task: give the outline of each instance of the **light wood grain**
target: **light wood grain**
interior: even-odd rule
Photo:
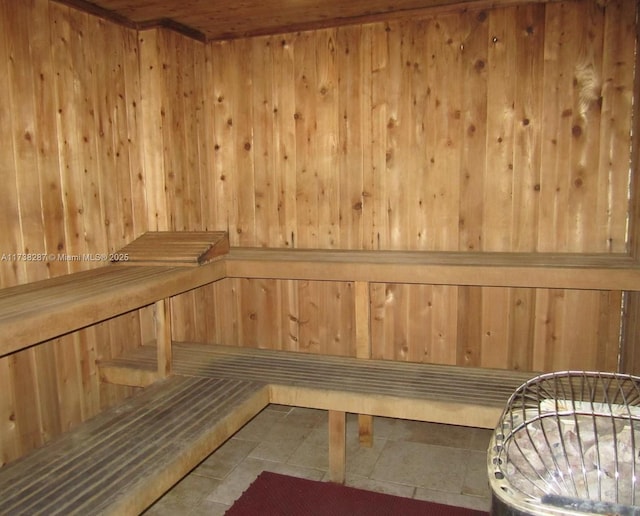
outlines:
[[[0,107],[0,176],[1,256],[40,250],[56,256],[111,252],[148,230],[229,231],[232,244],[281,248],[319,246],[350,250],[394,250],[611,254],[613,268],[620,255],[638,256],[638,134],[637,20],[635,0],[568,2],[480,2],[463,11],[458,3],[440,11],[407,11],[398,17],[370,18],[373,23],[207,44],[163,29],[135,30],[54,1],[4,2],[0,12],[0,84],[7,100]],[[622,310],[621,293],[637,281],[626,272],[595,266],[593,275],[576,268],[507,268],[508,292],[496,293],[503,272],[489,255],[487,267],[436,267],[422,279],[437,282],[437,275],[472,285],[444,287],[386,283],[387,264],[371,287],[378,301],[390,285],[405,301],[386,306],[385,319],[376,326],[390,343],[410,336],[406,357],[423,357],[425,351],[458,363],[482,365],[482,335],[492,326],[510,342],[502,367],[577,365],[583,358],[611,367],[637,343],[635,310]],[[154,338],[153,312],[149,308],[0,359],[2,387],[8,394],[0,429],[0,457],[13,458],[132,392],[100,383],[94,363]],[[172,325],[178,337],[243,345],[242,339],[266,333],[272,346],[355,355],[351,281],[260,279],[230,279],[174,300]],[[2,288],[101,265],[80,260],[8,261],[0,261],[0,284]],[[595,70],[598,99],[579,115],[581,87],[576,73],[579,62]],[[615,290],[575,294],[572,287],[604,289],[609,278]],[[494,172],[497,164],[514,167],[508,180]],[[409,265],[388,277],[409,281]],[[497,130],[512,130],[499,151]],[[625,349],[620,350],[621,314],[628,318],[623,327]],[[395,343],[376,352],[395,357]],[[566,289],[555,297],[542,284]],[[268,304],[268,317],[249,318]],[[584,327],[583,318],[597,312],[599,317]],[[495,323],[501,316],[511,321],[498,329]],[[310,276],[296,263],[294,274]],[[485,305],[492,299],[501,301],[492,309]],[[590,348],[577,353],[579,340]],[[452,345],[440,336],[458,337]],[[501,188],[511,188],[511,201]]]

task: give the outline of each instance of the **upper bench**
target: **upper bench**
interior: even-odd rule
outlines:
[[[235,247],[225,257],[227,277],[378,282],[482,286],[640,291],[640,264],[627,254],[526,253],[504,252],[467,252],[334,250],[252,248]]]
[[[0,290],[0,356],[90,325],[218,280],[225,276],[224,263],[217,258],[229,250],[227,234],[223,232],[148,232],[116,254],[120,261],[109,263],[105,266]]]
[[[93,269],[0,290],[0,356],[59,336],[227,277],[463,285],[544,288],[640,291],[640,264],[629,255],[619,254],[513,253],[342,250],[250,248],[230,248],[226,232],[149,232],[116,253],[119,261]]]

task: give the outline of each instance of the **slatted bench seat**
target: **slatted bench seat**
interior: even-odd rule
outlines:
[[[0,469],[0,515],[86,515],[106,514],[121,516],[139,514],[268,404],[268,390],[264,383],[232,379],[173,376],[157,383],[119,405],[99,415],[44,447]]]
[[[226,274],[224,262],[215,259],[229,250],[227,234],[223,232],[149,232],[113,255],[120,259],[97,268],[0,290],[0,357],[37,343],[48,340],[127,312],[165,299],[220,279]]]
[[[510,395],[523,383],[532,377],[533,373],[498,370],[341,357],[272,350],[218,346],[193,343],[173,343],[173,369],[176,374],[210,378],[221,378],[269,384],[269,402],[287,405],[328,410],[330,419],[330,473],[332,479],[339,482],[344,479],[345,412],[487,428],[494,428]],[[110,376],[110,369],[123,369],[152,370],[155,363],[155,346],[144,346],[125,356],[100,364],[105,375]]]
[[[335,408],[334,399],[348,412],[361,413],[364,404],[375,415],[422,420],[487,428],[493,428],[502,411],[504,404],[513,391],[534,374],[527,372],[381,360],[362,359],[285,351],[190,343],[173,342],[173,370],[175,374],[212,378],[225,378],[264,382],[270,385],[272,402],[312,408],[329,409]],[[101,371],[109,377],[111,368],[154,369],[156,348],[147,344],[126,355],[100,364]]]
[[[387,251],[319,249],[287,249],[232,247],[225,257],[227,277],[398,283],[417,283],[422,284],[575,289],[640,291],[640,264],[638,260],[626,254],[483,252]]]

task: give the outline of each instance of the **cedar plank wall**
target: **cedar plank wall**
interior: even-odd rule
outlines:
[[[623,252],[627,249],[629,135],[634,64],[635,2],[609,2],[605,11],[592,2],[569,2],[430,16],[419,19],[207,44],[206,137],[210,149],[213,222],[221,229],[229,228],[232,245],[336,248],[516,251]],[[617,369],[621,298],[620,292],[374,284],[371,288],[373,353],[376,357],[539,370],[571,368]],[[204,336],[216,342],[354,355],[353,285],[318,282],[228,280],[209,289],[217,303],[207,306],[187,296],[175,326],[178,340],[202,340],[205,320],[214,331]],[[167,205],[167,213],[181,209],[176,203]]]
[[[3,178],[1,252],[89,253],[116,249],[148,229],[229,229],[232,245],[377,249],[625,252],[627,248],[629,136],[634,63],[635,3],[630,0],[608,1],[605,11],[592,2],[566,2],[437,15],[416,19],[204,44],[164,30],[133,31],[44,0],[0,1],[0,87],[6,94],[0,111],[0,169]],[[387,358],[541,370],[571,368],[617,369],[621,293],[577,291],[374,284],[371,288],[374,356]],[[152,337],[151,314],[147,309],[0,359],[0,463],[12,460],[130,392],[99,383],[94,362]],[[174,337],[182,339],[355,355],[352,283],[230,280],[181,296],[174,304]],[[97,264],[0,262],[0,280],[3,287]],[[590,75],[598,79],[595,92],[588,87]]]
[[[0,195],[0,256],[0,285],[4,287],[45,278],[99,265],[88,261],[40,260],[30,261],[5,259],[10,253],[45,253],[77,255],[115,251],[147,228],[145,180],[140,141],[140,90],[137,33],[46,0],[1,0],[0,5],[0,90],[4,96],[0,105],[0,173],[2,188]],[[139,313],[134,313],[11,355],[0,358],[0,465],[17,457],[131,393],[132,389],[100,384],[95,360],[119,354],[128,347],[139,344],[141,328]]]

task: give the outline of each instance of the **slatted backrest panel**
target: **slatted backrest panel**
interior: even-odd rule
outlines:
[[[145,233],[113,255],[113,261],[121,264],[144,265],[156,265],[167,264],[185,266],[193,266],[202,265],[211,261],[215,258],[223,255],[229,251],[228,233],[224,232],[172,231],[157,231]]]

